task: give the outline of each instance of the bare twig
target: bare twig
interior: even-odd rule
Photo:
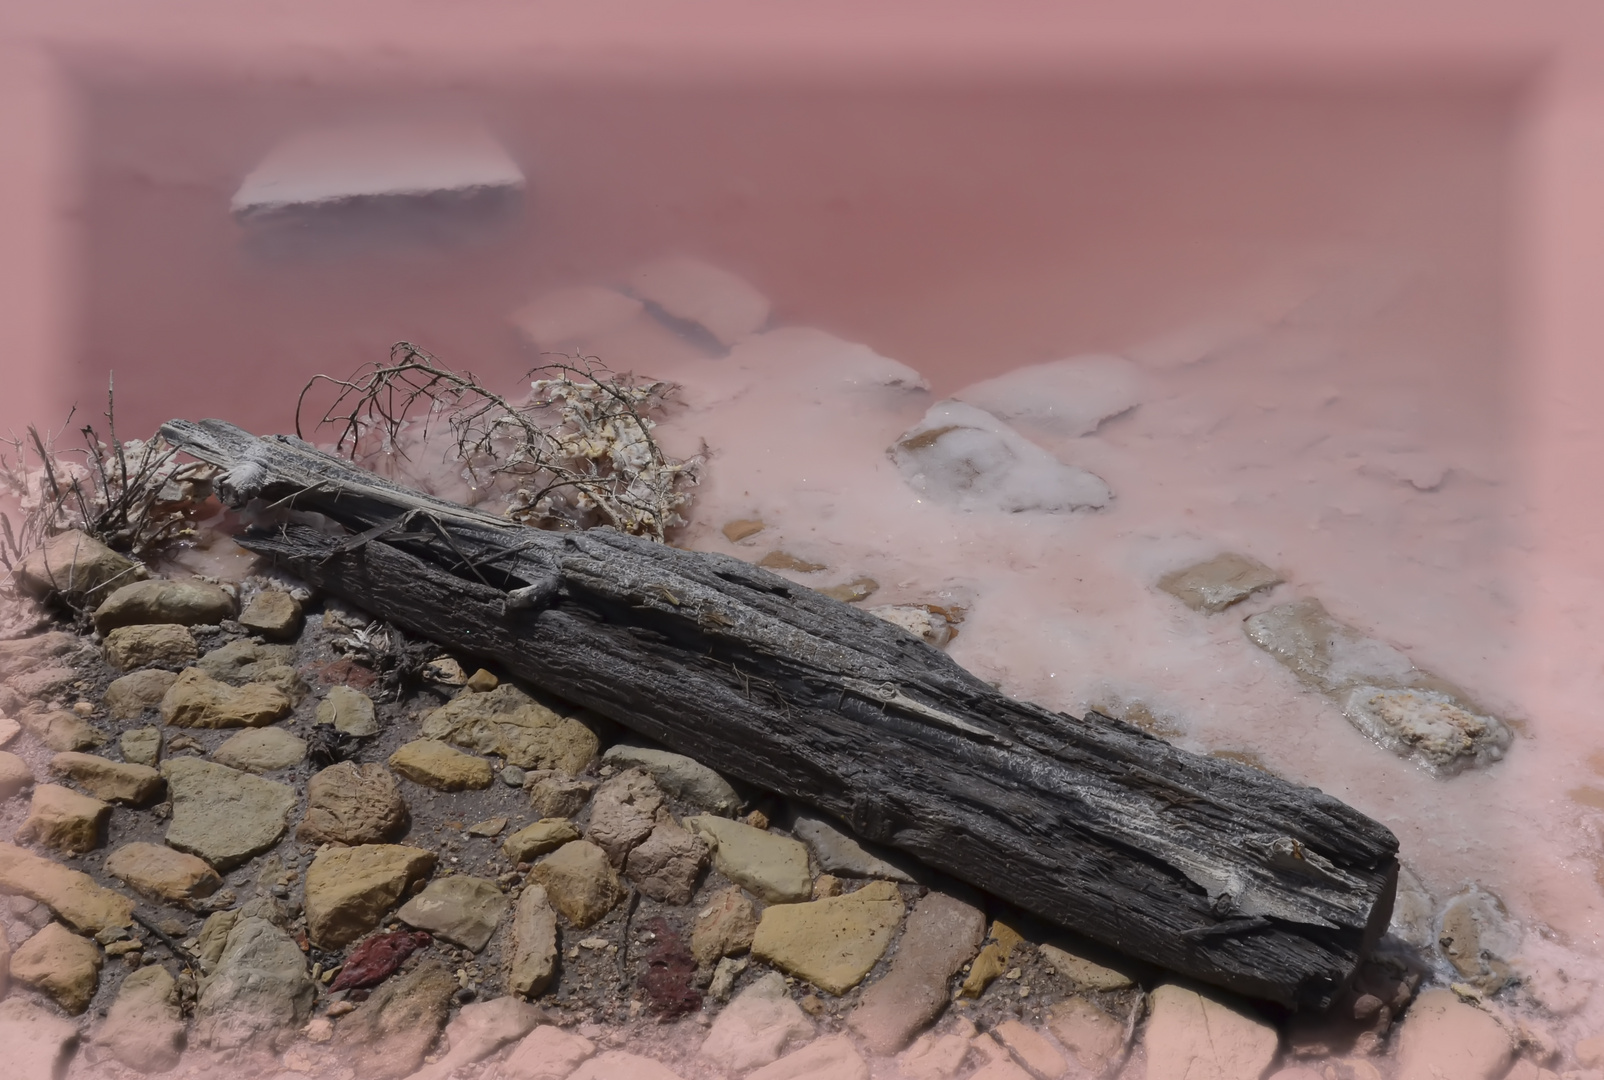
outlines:
[[[401,342],[392,347],[388,362],[373,364],[345,380],[317,374],[303,389],[297,407],[297,433],[306,438],[301,424],[310,391],[322,382],[338,391],[316,424],[335,428],[334,450],[366,465],[387,457],[407,459],[408,445],[422,445],[443,425],[448,434],[446,454],[475,486],[489,486],[506,496],[508,518],[545,528],[582,528],[601,523],[661,541],[678,524],[701,460],[669,460],[651,434],[650,414],[664,407],[674,389],[665,383],[638,383],[630,376],[613,373],[593,357],[567,356],[527,373],[533,395],[518,403],[488,389],[470,372],[454,372],[413,344]]]

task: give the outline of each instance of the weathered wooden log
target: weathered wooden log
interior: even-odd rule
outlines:
[[[247,532],[239,541],[340,598],[447,647],[497,661],[515,675],[734,777],[832,815],[867,839],[890,846],[1048,920],[1153,964],[1244,994],[1294,1007],[1326,1007],[1388,924],[1396,882],[1396,839],[1387,828],[1331,797],[1233,762],[1190,754],[1098,713],[1080,719],[1006,697],[921,640],[886,622],[732,557],[680,550],[610,530],[545,533],[399,487],[287,436],[258,439],[222,421],[172,421],[162,433],[191,454],[226,469],[217,489],[234,506],[256,499],[323,514],[348,530],[343,536],[295,523]]]

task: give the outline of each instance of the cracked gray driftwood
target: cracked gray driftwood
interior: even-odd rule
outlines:
[[[249,531],[239,541],[336,596],[454,650],[494,660],[515,675],[725,773],[834,816],[857,832],[1050,921],[1145,961],[1256,998],[1315,1009],[1328,1005],[1388,923],[1397,878],[1397,840],[1387,828],[1332,797],[1229,761],[1194,755],[1098,713],[1080,719],[1008,698],[902,629],[749,564],[721,555],[684,551],[612,531],[544,532],[404,489],[287,436],[257,438],[223,421],[172,421],[161,433],[193,456],[226,469],[217,491],[236,507],[258,500],[322,514],[345,528],[343,537],[299,523]]]

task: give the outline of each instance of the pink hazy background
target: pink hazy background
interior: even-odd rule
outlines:
[[[1593,643],[1604,637],[1604,427],[1597,423],[1604,308],[1604,12],[1584,3],[1208,3],[1031,4],[439,3],[115,4],[10,2],[0,17],[0,314],[6,335],[0,429],[98,415],[109,371],[116,371],[120,434],[141,436],[170,415],[220,415],[257,430],[288,430],[296,391],[312,373],[346,374],[404,337],[482,375],[510,377],[530,365],[506,313],[549,287],[612,279],[642,260],[685,251],[740,273],[773,299],[778,321],[821,327],[919,369],[938,394],[1024,364],[1137,343],[1216,314],[1291,266],[1350,248],[1393,257],[1419,275],[1408,302],[1386,316],[1385,348],[1354,352],[1352,376],[1417,362],[1451,418],[1476,430],[1516,476],[1527,528],[1501,566],[1519,600],[1521,676],[1536,735],[1592,752],[1604,675]],[[528,175],[527,207],[496,236],[471,243],[276,257],[250,248],[227,208],[240,179],[286,134],[332,121],[439,115],[484,122]]]

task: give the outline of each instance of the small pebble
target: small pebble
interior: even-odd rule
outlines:
[[[473,673],[465,682],[465,688],[474,693],[485,693],[496,689],[499,684],[497,677],[486,669],[480,668]]]
[[[501,771],[499,775],[504,784],[515,789],[523,787],[526,779],[525,770],[516,766],[506,766]]]
[[[769,818],[760,810],[754,810],[745,817],[745,823],[755,828],[765,830],[769,828]]]
[[[332,1018],[338,1018],[349,1014],[356,1010],[356,1005],[352,1002],[348,1000],[342,1000],[331,1003],[326,1010],[326,1015]]]
[[[94,711],[94,705],[90,702],[86,700],[79,700],[74,703],[72,707],[73,712],[79,716],[85,718],[92,716]]]

